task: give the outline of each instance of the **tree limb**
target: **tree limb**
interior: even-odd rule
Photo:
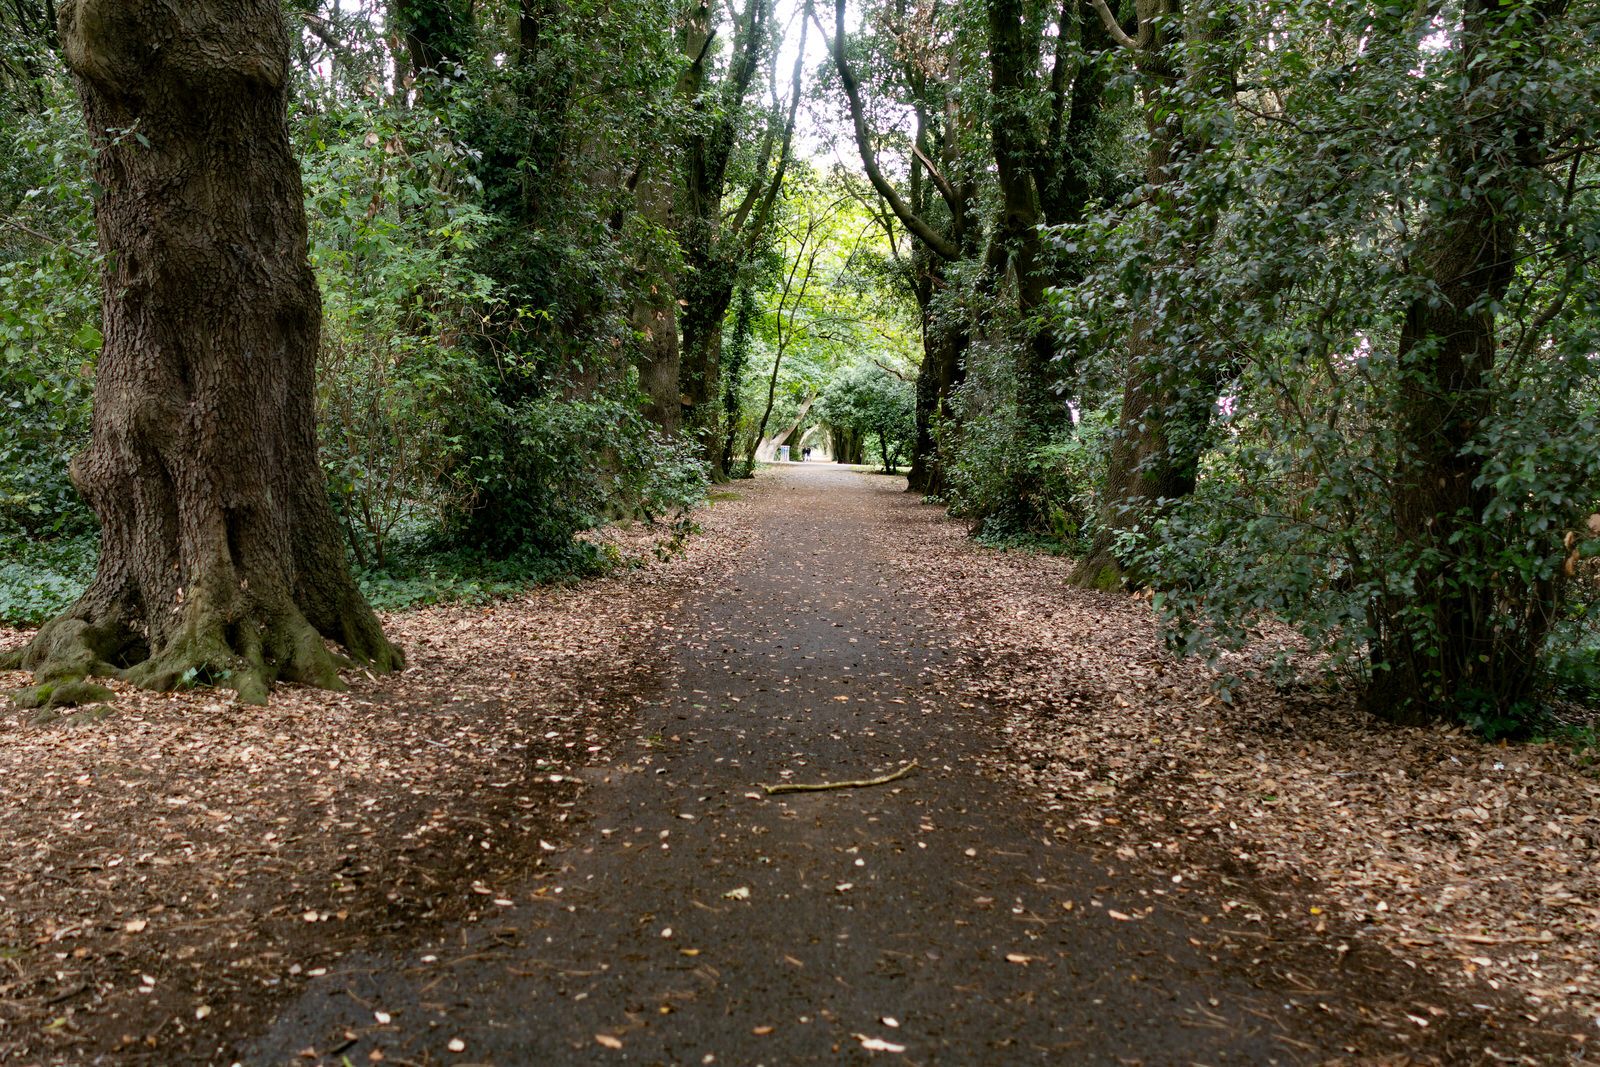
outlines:
[[[949,207],[955,217],[960,217],[962,207],[959,198],[954,189],[941,173],[919,144],[913,144],[913,152],[926,168],[932,180]]]
[[[1104,0],[1088,0],[1098,13],[1108,33],[1116,43],[1125,48],[1140,52],[1147,50],[1154,38],[1154,26],[1152,20],[1140,19],[1139,36],[1136,40],[1123,30]]]
[[[944,260],[955,261],[961,258],[961,249],[953,242],[938,233],[907,204],[882,173],[871,146],[871,138],[865,121],[859,83],[845,56],[844,12],[846,0],[836,0],[835,36],[829,43],[829,48],[851,111],[855,139],[864,169],[874,188],[908,230]],[[826,40],[828,36],[819,21],[818,28]]]

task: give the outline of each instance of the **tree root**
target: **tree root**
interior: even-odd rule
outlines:
[[[84,680],[68,680],[57,682],[46,682],[15,691],[10,694],[17,707],[24,710],[43,709],[52,709],[105,702],[114,699],[115,695],[110,689]]]
[[[183,620],[154,654],[112,607],[97,626],[78,615],[82,602],[41,629],[31,643],[0,658],[0,669],[32,669],[36,684],[12,696],[24,708],[59,707],[113,699],[111,691],[83,681],[91,676],[120,678],[140,688],[165,692],[197,685],[215,685],[235,690],[239,703],[266,704],[272,685],[281,679],[341,692],[347,688],[338,669],[362,663],[378,671],[396,670],[403,662],[401,651],[386,640],[370,612],[357,612],[340,627],[349,657],[331,653],[320,632],[293,606],[272,612],[258,605],[243,618],[229,619],[199,598],[185,606]]]

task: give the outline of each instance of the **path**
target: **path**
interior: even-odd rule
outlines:
[[[289,1007],[254,1048],[254,1063],[290,1062],[307,1047],[358,1063],[387,1062],[520,1064],[1065,1063],[1323,1063],[1349,1036],[1316,1030],[1316,998],[1354,995],[1313,974],[1300,998],[1266,986],[1248,962],[1207,951],[1217,929],[1161,901],[1160,884],[1119,876],[1042,831],[1029,797],[974,770],[975,759],[1000,744],[988,724],[998,713],[961,697],[943,634],[919,621],[916,598],[897,590],[893,568],[865,532],[883,519],[884,495],[871,478],[818,465],[783,468],[784,489],[755,500],[758,536],[731,583],[711,587],[670,623],[685,630],[624,759],[595,770],[577,843],[554,857],[561,874],[517,895],[517,903],[408,952],[355,955]],[[922,769],[902,781],[872,788],[766,797],[758,783],[870,778],[916,760]]]

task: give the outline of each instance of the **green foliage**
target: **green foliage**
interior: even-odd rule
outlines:
[[[71,605],[92,577],[97,560],[97,538],[91,534],[40,541],[14,536],[0,538],[0,623],[17,627],[37,627]]]
[[[472,202],[464,149],[447,136],[431,111],[363,100],[336,116],[307,116],[302,128],[307,145],[305,175],[312,258],[324,296],[323,341],[318,367],[318,408],[323,466],[356,563],[384,567],[390,536],[403,524],[436,523],[464,503],[448,491],[455,444],[444,429],[463,420],[479,365],[463,346],[487,306],[497,299],[492,283],[466,266],[488,221]]]
[[[397,610],[442,603],[482,604],[513,596],[535,585],[604,570],[608,561],[590,546],[572,546],[563,557],[535,554],[502,559],[446,547],[425,539],[397,546],[384,568],[357,568],[356,577],[363,593],[376,610]]]
[[[908,453],[914,437],[914,390],[912,384],[876,363],[853,365],[834,378],[820,397],[815,408],[818,419],[829,427],[837,439],[841,433],[857,438],[874,440],[885,470],[891,474],[903,455]]]
[[[586,396],[568,396],[549,388],[540,395],[510,404],[485,394],[464,409],[470,420],[449,430],[459,444],[450,482],[467,506],[448,517],[445,530],[459,544],[472,545],[493,556],[511,557],[532,552],[562,557],[572,549],[573,535],[608,519],[637,512],[650,519],[686,510],[701,500],[709,474],[681,442],[667,442],[640,416],[638,401],[632,394],[599,392]]]
[[[67,479],[68,460],[88,442],[90,384],[99,348],[99,258],[92,229],[90,184],[86,176],[90,152],[60,71],[35,86],[48,97],[39,110],[0,116],[6,127],[0,131],[0,191],[15,204],[0,235],[0,538],[19,533],[38,538],[77,535],[94,529],[94,519]]]
[[[1385,692],[1385,713],[1449,714],[1494,737],[1524,733],[1536,715],[1539,678],[1577,668],[1551,642],[1554,621],[1580,604],[1569,576],[1590,545],[1585,521],[1600,499],[1600,313],[1600,209],[1586,163],[1529,165],[1525,137],[1543,137],[1533,154],[1557,155],[1555,141],[1593,144],[1600,122],[1590,91],[1599,23],[1591,10],[1538,33],[1508,6],[1499,12],[1519,27],[1469,64],[1494,74],[1471,82],[1462,73],[1460,30],[1333,1],[1274,4],[1274,47],[1252,53],[1248,81],[1287,87],[1272,109],[1223,133],[1228,152],[1184,171],[1188,197],[1220,211],[1215,237],[1191,260],[1156,258],[1117,227],[1080,231],[1108,265],[1089,281],[1104,317],[1142,298],[1174,359],[1227,368],[1219,432],[1204,460],[1195,497],[1157,522],[1142,546],[1141,568],[1158,578],[1173,647],[1210,656],[1249,644],[1264,616],[1285,620],[1302,635],[1322,666],[1364,690]],[[1432,234],[1491,224],[1505,227],[1524,251],[1504,292],[1476,309],[1497,333],[1497,351],[1452,385],[1432,365],[1445,339],[1416,333],[1428,310],[1445,307],[1451,275],[1429,272]],[[1407,485],[1447,488],[1454,477],[1470,484],[1470,504],[1415,520],[1399,508]],[[1418,448],[1438,428],[1416,422],[1441,393],[1466,424],[1446,429],[1463,443],[1441,460]],[[1548,115],[1550,124],[1517,127],[1511,117]],[[1300,667],[1285,654],[1272,667],[1281,673]],[[1464,142],[1474,170],[1458,170]],[[1532,66],[1507,56],[1543,54]]]

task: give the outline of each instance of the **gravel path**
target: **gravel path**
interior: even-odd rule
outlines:
[[[283,1010],[247,1056],[247,1063],[571,1064],[1012,1063],[1205,1064],[1494,1062],[1483,1050],[1506,1035],[1469,1007],[1404,961],[1374,953],[1355,961],[1323,944],[1251,943],[1249,931],[1226,930],[1164,879],[1108,868],[1078,841],[1045,830],[1037,799],[1004,776],[983,771],[1003,749],[1004,710],[974,699],[949,637],[901,580],[882,530],[913,503],[885,494],[882,481],[816,464],[783,468],[737,504],[750,533],[724,581],[707,582],[658,622],[673,650],[651,666],[632,740],[609,764],[588,768],[571,840],[546,853],[552,875],[504,896],[504,905],[415,947],[352,953]],[[865,780],[915,763],[909,776],[875,787],[767,795],[762,783]],[[1395,1035],[1383,1024],[1398,997],[1427,999],[1415,1033]]]

